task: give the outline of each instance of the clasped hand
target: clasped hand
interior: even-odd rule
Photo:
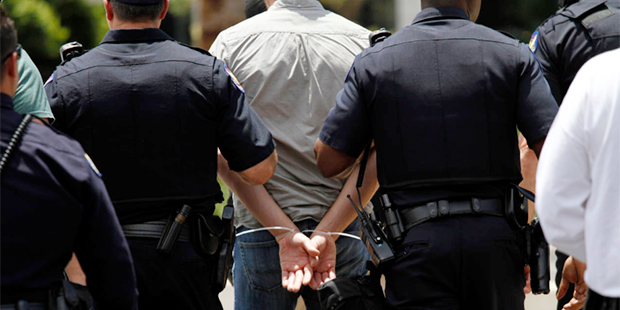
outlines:
[[[308,285],[313,289],[317,289],[319,285],[335,278],[336,252],[336,246],[332,237],[324,234],[313,234],[310,238],[300,232],[291,232],[277,237],[276,239],[279,245],[279,255],[282,274],[282,284],[284,288],[291,292],[297,292],[301,289],[302,285]]]

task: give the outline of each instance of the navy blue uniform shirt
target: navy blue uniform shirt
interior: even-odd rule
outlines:
[[[271,155],[275,147],[270,132],[247,102],[242,88],[223,62],[203,51],[181,45],[159,29],[110,30],[98,47],[58,67],[45,88],[56,119],[54,126],[78,140],[98,165],[122,224],[128,224],[166,218],[183,204],[192,205],[192,210],[212,213],[215,202],[223,200],[217,179],[217,147],[223,153],[233,171],[242,171],[259,163]]]
[[[77,142],[41,124],[32,123],[27,129],[20,144],[4,168],[2,177],[1,210],[1,271],[2,303],[11,302],[10,295],[48,290],[52,283],[63,279],[63,272],[74,251],[88,278],[88,286],[97,306],[104,309],[133,309],[137,304],[136,280],[128,246],[102,180],[88,161],[82,148]],[[23,116],[14,111],[11,97],[1,94],[1,144],[3,153]]]
[[[331,110],[320,135],[323,142],[353,157],[357,157],[371,140],[376,141],[378,176],[382,191],[390,192],[392,201],[398,205],[410,205],[434,200],[458,197],[500,197],[504,194],[495,185],[521,181],[516,125],[531,144],[546,136],[558,108],[533,54],[526,45],[493,30],[471,22],[465,12],[455,7],[437,7],[423,10],[410,25],[384,41],[366,50],[357,57],[346,79],[344,89],[337,95],[335,107]]]
[[[544,74],[559,105],[562,101],[567,91],[578,71],[587,60],[606,51],[620,48],[620,0],[582,0],[574,4],[559,10],[556,14],[545,21],[534,33],[530,42],[530,47],[535,53],[543,69]]]

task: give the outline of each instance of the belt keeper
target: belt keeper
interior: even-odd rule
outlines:
[[[480,213],[482,210],[481,201],[477,198],[472,198],[471,200],[471,204],[473,212],[476,213]]]
[[[429,212],[429,214],[431,218],[436,218],[438,214],[437,203],[435,202],[430,202],[426,204]]]
[[[446,200],[440,200],[438,202],[440,214],[440,216],[444,216],[449,215],[450,211],[449,206],[449,202]]]

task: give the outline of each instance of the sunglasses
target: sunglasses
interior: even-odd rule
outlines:
[[[18,60],[21,56],[22,46],[18,43],[13,51],[9,53],[3,57],[1,63],[4,64],[4,62],[10,58],[13,53],[17,53],[18,57]]]

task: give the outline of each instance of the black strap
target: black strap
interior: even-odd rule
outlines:
[[[365,147],[361,162],[360,163],[360,170],[358,175],[356,187],[361,188],[363,184],[363,181],[366,168],[369,157],[369,155],[371,147],[371,142]]]
[[[25,132],[27,128],[33,119],[33,115],[27,114],[22,120],[18,126],[9,143],[5,152],[0,160],[0,175],[4,171],[4,167],[8,162],[14,150],[18,147]]]

